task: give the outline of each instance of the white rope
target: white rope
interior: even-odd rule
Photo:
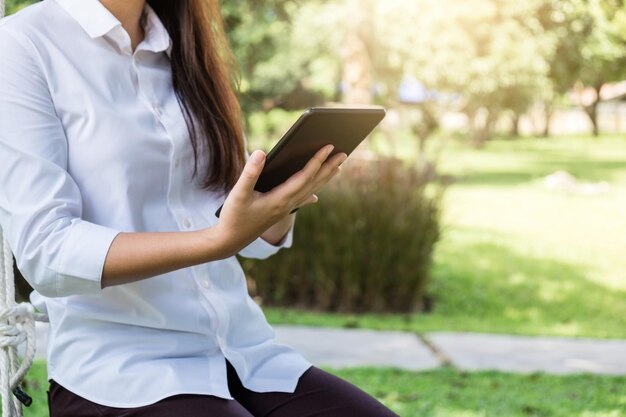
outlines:
[[[0,229],[0,247],[1,251],[0,276],[0,389],[2,400],[2,415],[9,417],[22,417],[21,402],[13,393],[23,379],[32,363],[35,351],[35,337],[34,308],[31,304],[25,303],[15,304],[15,297],[13,267],[13,258],[8,244]],[[21,365],[19,361],[17,349],[22,343],[26,344],[25,354]]]

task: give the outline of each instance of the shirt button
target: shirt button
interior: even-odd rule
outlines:
[[[210,284],[208,280],[203,280],[202,279],[201,284],[204,288],[209,288]]]
[[[223,349],[224,349],[225,345],[225,343],[223,337],[220,335],[218,335],[217,338],[219,346]]]
[[[157,105],[159,104],[155,104],[154,103],[153,108],[156,114],[160,116],[161,114],[161,110],[159,106]]]
[[[175,161],[175,167],[179,167],[180,163],[180,159],[177,158]]]
[[[183,225],[186,229],[187,228],[191,227],[191,222],[189,218],[187,217],[183,219]]]

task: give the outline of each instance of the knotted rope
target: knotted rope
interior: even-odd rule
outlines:
[[[21,401],[30,406],[31,399],[21,390],[19,385],[25,376],[34,359],[35,349],[35,318],[34,307],[28,303],[15,304],[15,298],[13,264],[13,257],[7,241],[0,228],[0,247],[1,251],[0,274],[0,392],[2,400],[2,415],[9,417],[22,417]],[[19,363],[17,347],[24,343],[26,347],[23,362]]]

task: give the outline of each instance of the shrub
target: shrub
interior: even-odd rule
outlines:
[[[242,259],[242,264],[257,293],[252,294],[267,304],[328,311],[355,312],[405,312],[420,309],[428,281],[434,245],[439,237],[439,216],[442,187],[432,184],[427,187],[427,180],[414,168],[395,158],[362,158],[355,153],[342,166],[342,171],[319,194],[319,202],[298,210],[292,247],[281,251],[266,260]],[[427,194],[434,187],[436,192]]]

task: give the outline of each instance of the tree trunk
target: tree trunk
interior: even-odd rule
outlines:
[[[476,130],[474,133],[471,144],[473,148],[482,148],[487,141],[488,141],[489,137],[490,136],[487,128],[483,127]]]
[[[554,110],[554,107],[552,103],[544,103],[544,110],[545,122],[544,126],[543,135],[545,138],[550,137],[551,133],[550,129],[550,125]]]
[[[592,132],[594,137],[598,137],[600,132],[599,133],[598,117],[597,110],[600,99],[599,92],[602,85],[601,84],[593,87],[595,91],[595,98],[593,102],[589,105],[584,107],[585,111],[589,117],[592,124]]]
[[[423,104],[419,105],[417,110],[420,115],[420,121],[413,126],[413,131],[419,140],[419,149],[420,154],[425,152],[425,147],[426,141],[439,127],[439,121],[434,109],[424,102]]]
[[[472,146],[476,148],[482,148],[486,142],[491,139],[493,131],[493,126],[496,120],[496,118],[493,111],[489,110],[485,121],[482,126],[474,121],[473,125],[474,125],[472,141],[471,142]]]
[[[585,110],[590,119],[590,120],[592,124],[592,132],[594,137],[598,137],[599,135],[599,129],[597,117],[597,111],[598,101],[596,100],[589,106],[585,106]]]
[[[511,119],[511,123],[510,136],[514,137],[514,138],[519,136],[519,128],[520,116],[518,113],[514,113],[512,118]]]

